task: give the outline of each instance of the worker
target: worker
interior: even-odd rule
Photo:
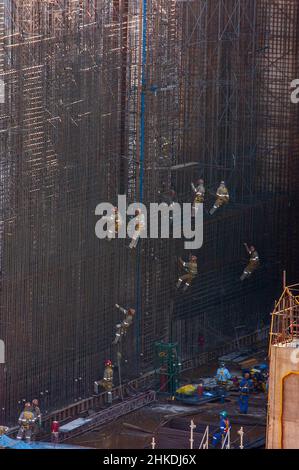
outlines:
[[[167,189],[166,183],[164,182],[163,181],[161,190],[158,193],[160,197],[160,201],[158,202],[162,203],[167,204],[172,211],[170,213],[169,218],[172,222],[173,218],[173,211],[175,203],[177,198],[175,190],[173,188]]]
[[[108,403],[112,405],[112,398],[113,378],[113,365],[111,360],[110,359],[105,361],[104,366],[105,366],[103,378],[100,382],[100,385],[104,388],[107,393]]]
[[[145,217],[141,210],[142,209],[136,209],[135,214],[135,229],[131,242],[129,246],[132,249],[137,247],[138,241],[141,235],[141,234],[145,228]]]
[[[103,216],[102,219],[103,220],[107,223],[107,237],[108,241],[111,241],[119,231],[122,224],[122,220],[121,216],[117,207],[113,207],[111,214]]]
[[[246,371],[243,375],[243,379],[241,380],[240,385],[239,392],[240,390],[239,401],[240,413],[245,414],[247,414],[248,410],[249,402],[249,397],[250,393],[253,389],[253,383],[250,377],[250,373]]]
[[[113,344],[118,344],[121,338],[121,337],[126,335],[128,329],[132,323],[135,315],[135,309],[131,308],[127,309],[121,307],[117,304],[115,304],[116,308],[117,308],[124,314],[124,318],[121,323],[117,324],[116,327],[116,333],[115,338],[113,342]]]
[[[35,438],[38,434],[41,428],[42,422],[41,416],[41,412],[39,407],[39,403],[37,399],[33,399],[35,400],[32,400],[32,405],[33,411],[35,415],[36,421],[35,419],[34,432],[34,436]]]
[[[259,257],[258,253],[253,245],[249,247],[248,247],[247,243],[243,243],[250,257],[248,265],[246,266],[240,279],[242,281],[250,277],[255,270],[259,267]]]
[[[31,440],[36,418],[33,411],[33,409],[31,403],[27,402],[25,405],[23,412],[21,413],[18,422],[20,427],[18,432],[17,437],[18,440],[22,440],[25,435],[25,441],[30,442]]]
[[[252,368],[250,371],[250,375],[253,383],[254,389],[257,392],[262,392],[264,393],[266,389],[266,384],[268,367],[267,364],[261,364]]]
[[[224,181],[221,181],[220,185],[217,190],[216,195],[216,200],[214,204],[214,205],[210,211],[210,215],[213,215],[216,211],[216,210],[229,202],[229,194]]]
[[[217,370],[216,375],[217,384],[218,388],[218,392],[220,396],[221,400],[221,404],[225,402],[225,398],[227,394],[227,388],[228,382],[231,378],[231,375],[229,371],[226,367],[224,362],[222,362]]]
[[[221,362],[219,367],[217,370],[216,374],[216,378],[217,382],[224,384],[228,384],[226,383],[231,379],[231,375],[229,371],[224,362]]]
[[[102,219],[106,220],[107,224],[107,237],[108,241],[111,241],[119,231],[122,224],[122,220],[121,216],[117,207],[113,207],[111,215],[107,215],[102,218]]]
[[[180,267],[186,271],[186,274],[182,275],[178,280],[177,285],[178,290],[183,282],[185,284],[183,288],[184,293],[190,286],[197,274],[197,257],[194,255],[190,255],[189,260],[189,262],[184,262],[181,257],[180,259],[179,257],[179,263]]]
[[[0,436],[4,435],[5,434],[9,431],[9,427],[1,425],[0,426]]]
[[[212,440],[212,446],[215,447],[224,440],[224,439],[230,428],[230,421],[229,423],[228,415],[226,411],[221,411],[220,414],[220,424],[219,428],[220,428],[218,432],[214,433]]]
[[[176,198],[176,194],[175,190],[171,187],[170,188],[164,180],[161,185],[161,189],[158,192],[160,201],[158,202],[162,203],[166,203],[166,204],[171,206],[174,202]]]
[[[51,439],[52,443],[57,444],[59,441],[59,422],[55,420],[51,424]]]
[[[197,390],[197,394],[198,398],[202,398],[204,391],[204,386],[202,382],[198,384],[197,388],[196,392]]]
[[[170,153],[171,149],[170,143],[167,138],[163,137],[162,136],[161,143],[161,151],[163,156],[168,158]]]
[[[195,194],[195,195],[192,207],[192,217],[195,217],[198,210],[198,208],[196,205],[205,203],[204,202],[205,193],[204,180],[200,178],[197,182],[196,187],[192,181],[191,185],[192,189]]]

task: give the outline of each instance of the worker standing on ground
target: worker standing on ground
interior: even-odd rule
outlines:
[[[227,388],[228,382],[231,378],[231,375],[229,371],[226,367],[224,362],[222,362],[217,370],[216,375],[217,384],[218,388],[218,392],[221,398],[221,403],[225,403],[225,398],[227,394]]]
[[[135,315],[135,309],[131,308],[127,309],[121,307],[117,304],[115,304],[116,308],[117,308],[124,314],[124,318],[121,323],[117,324],[116,327],[116,333],[115,338],[113,342],[113,344],[118,344],[122,336],[126,335],[127,331],[132,323]]]
[[[214,434],[212,440],[212,446],[215,447],[224,440],[226,435],[228,432],[230,428],[230,422],[228,418],[228,415],[226,411],[221,411],[220,414],[220,420],[219,431]]]
[[[183,282],[185,284],[183,288],[184,293],[192,283],[197,274],[197,257],[194,255],[190,255],[189,262],[184,262],[181,257],[180,259],[179,257],[179,263],[180,267],[186,271],[186,274],[182,275],[178,280],[177,285],[178,290]]]
[[[244,270],[242,275],[240,278],[241,282],[242,281],[250,277],[255,270],[259,267],[259,257],[258,253],[253,245],[249,247],[248,247],[247,243],[244,243],[245,248],[249,255],[250,256],[249,263]]]
[[[199,208],[195,206],[198,204],[203,204],[204,202],[205,193],[204,180],[200,178],[197,182],[196,187],[192,181],[191,185],[192,189],[195,194],[195,195],[192,207],[192,217],[195,217],[198,209]]]
[[[103,378],[100,382],[100,385],[104,388],[107,393],[108,403],[111,404],[112,402],[112,398],[113,378],[113,365],[111,360],[109,359],[110,360],[106,360],[104,364],[105,366]]]
[[[34,399],[32,402],[32,406],[35,417],[36,418],[34,428],[34,437],[36,438],[37,434],[38,435],[42,425],[41,411],[39,407],[39,403],[37,399]]]
[[[253,383],[250,377],[250,373],[249,372],[245,372],[243,378],[240,383],[240,389],[239,387],[240,392],[239,401],[240,413],[245,414],[247,414],[248,410],[249,402],[249,397],[250,393],[253,389]]]
[[[25,405],[24,410],[20,415],[18,422],[20,427],[18,432],[17,437],[18,440],[22,440],[25,435],[25,441],[30,442],[32,438],[32,435],[35,424],[36,419],[32,408],[31,403],[27,402]]]
[[[141,234],[145,228],[145,217],[141,210],[142,209],[136,209],[135,214],[135,230],[133,234],[131,242],[129,246],[130,249],[136,248]]]
[[[229,193],[224,181],[221,181],[220,185],[217,190],[216,195],[216,200],[214,204],[214,205],[210,211],[210,215],[213,215],[216,211],[218,209],[229,202]]]

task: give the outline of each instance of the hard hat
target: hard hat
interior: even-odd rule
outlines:
[[[226,418],[227,418],[228,415],[226,411],[224,411],[226,410],[222,411],[219,413],[221,417]]]
[[[224,185],[225,183],[225,181],[222,181],[219,183]]]
[[[112,361],[110,360],[106,360],[105,362],[105,366],[112,366]]]

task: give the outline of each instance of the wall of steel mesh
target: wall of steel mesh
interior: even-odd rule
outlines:
[[[0,364],[0,398],[1,420],[13,422],[24,401],[38,396],[43,410],[51,409],[93,394],[93,381],[102,377],[104,359],[111,358],[116,364],[117,354],[112,342],[120,315],[114,304],[136,307],[136,318],[121,346],[122,381],[128,380],[154,367],[154,341],[177,339],[182,357],[190,357],[200,350],[199,337],[204,335],[206,348],[257,327],[270,311],[283,269],[295,276],[296,223],[296,176],[298,172],[298,109],[290,101],[287,88],[298,72],[298,7],[296,1],[236,0],[186,1],[164,0],[36,0],[2,1],[0,5],[0,77],[5,81],[5,102],[0,104],[1,126],[1,265],[0,338],[6,342],[6,364]],[[179,202],[191,202],[192,196],[190,182],[200,176],[204,177],[209,193],[205,204],[203,248],[197,250],[199,274],[189,292],[180,295],[174,288],[178,274],[177,256],[189,257],[182,240],[143,239],[135,251],[128,249],[128,240],[98,240],[95,235],[95,207],[101,202],[117,203],[117,194],[126,194],[128,201],[159,202],[162,185],[175,188]],[[244,241],[255,244],[261,256],[261,269],[243,285],[239,278],[248,260],[243,245]],[[206,212],[213,204],[215,191],[221,179],[226,180],[231,196],[231,204],[211,217]]]

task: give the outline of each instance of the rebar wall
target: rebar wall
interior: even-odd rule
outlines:
[[[283,268],[295,277],[296,267],[293,258],[296,246],[296,177],[298,173],[298,112],[287,91],[292,80],[298,77],[298,6],[296,0],[189,0],[93,0],[5,1],[0,2],[0,74],[5,83],[5,102],[0,104],[1,124],[1,266],[0,337],[6,345],[6,365],[0,364],[0,405],[2,422],[13,422],[24,400],[39,397],[44,411],[92,394],[94,380],[102,375],[104,359],[116,360],[116,352],[111,344],[119,314],[113,304],[137,307],[137,314],[134,324],[122,344],[122,372],[124,381],[153,367],[154,341],[178,339],[184,358],[197,354],[199,334],[211,345],[235,334],[235,327],[254,329],[268,312]],[[182,241],[144,239],[136,251],[127,249],[128,240],[99,241],[94,234],[96,204],[105,201],[117,204],[117,194],[127,194],[128,202],[139,201],[142,193],[144,203],[158,201],[162,182],[175,187],[180,202],[191,201],[190,181],[201,175],[210,191],[215,191],[220,180],[225,179],[232,195],[230,205],[212,218],[205,216],[203,248],[198,251],[199,275],[191,291],[182,297],[175,293],[178,255],[187,257]],[[262,268],[244,285],[238,280],[247,260],[241,244],[245,241],[256,244],[262,259]],[[209,195],[207,207],[215,200]]]

